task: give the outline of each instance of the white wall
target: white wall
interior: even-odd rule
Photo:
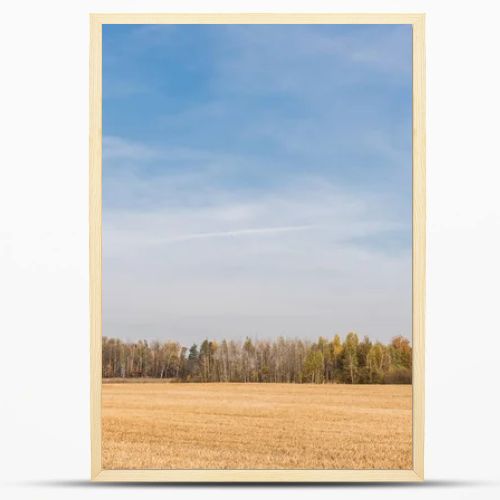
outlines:
[[[0,386],[0,474],[9,498],[32,495],[36,498],[126,496],[163,496],[175,491],[160,488],[120,489],[79,484],[89,477],[88,240],[87,234],[88,34],[88,13],[116,11],[283,11],[285,2],[256,0],[249,2],[211,1],[66,1],[46,0],[42,2],[12,1],[2,7],[0,120],[2,140],[0,170]],[[313,1],[286,1],[287,11],[427,12],[428,98],[428,256],[426,474],[431,483],[423,487],[357,488],[342,489],[342,498],[357,498],[369,494],[372,498],[438,496],[445,498],[494,498],[499,496],[499,485],[488,482],[498,477],[498,452],[500,448],[499,369],[500,196],[499,127],[498,1]],[[203,490],[182,489],[181,495],[203,495],[207,498],[251,498],[262,490],[215,489]],[[274,489],[275,496],[295,498],[307,493],[323,497],[340,492],[321,488],[310,491]]]

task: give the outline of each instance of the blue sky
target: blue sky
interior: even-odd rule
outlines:
[[[386,341],[396,334],[411,335],[411,27],[400,25],[105,25],[103,35],[103,334],[128,338],[172,338],[187,344],[206,337],[271,338],[281,335],[314,338],[353,331]]]

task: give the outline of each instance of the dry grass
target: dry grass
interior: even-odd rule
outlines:
[[[230,468],[303,469],[409,469],[412,465],[412,433],[411,386],[255,384],[177,384],[167,383],[117,384],[103,384],[103,468],[108,469],[185,469],[189,468],[226,469]]]

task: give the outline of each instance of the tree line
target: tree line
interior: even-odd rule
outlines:
[[[181,382],[242,382],[287,383],[410,384],[412,379],[412,348],[409,340],[401,336],[394,337],[390,343],[372,342],[365,336],[361,341],[356,333],[351,332],[342,340],[338,334],[331,340],[321,337],[315,342],[280,337],[273,341],[246,339],[242,342],[231,340],[218,342],[206,339],[199,345],[193,344],[189,349],[174,341],[161,342],[141,340],[137,342],[125,342],[119,339],[103,337],[102,350],[102,378],[148,378],[171,379]]]

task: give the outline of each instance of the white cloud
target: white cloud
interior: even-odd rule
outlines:
[[[205,336],[239,338],[243,335],[257,335],[262,338],[282,334],[312,338],[353,329],[385,340],[396,334],[410,335],[411,303],[411,257],[408,247],[388,252],[372,244],[358,244],[357,239],[371,237],[382,244],[386,234],[408,230],[397,214],[392,214],[383,199],[372,196],[358,197],[324,182],[304,178],[269,195],[252,196],[247,199],[240,193],[214,192],[210,204],[151,208],[143,211],[107,210],[104,219],[104,327],[108,334],[132,337],[170,337],[189,343]]]
[[[126,140],[120,137],[110,136],[103,136],[102,142],[103,160],[114,160],[119,159],[134,160],[147,161],[151,159],[158,158],[160,152],[155,149],[147,146],[142,143]]]

